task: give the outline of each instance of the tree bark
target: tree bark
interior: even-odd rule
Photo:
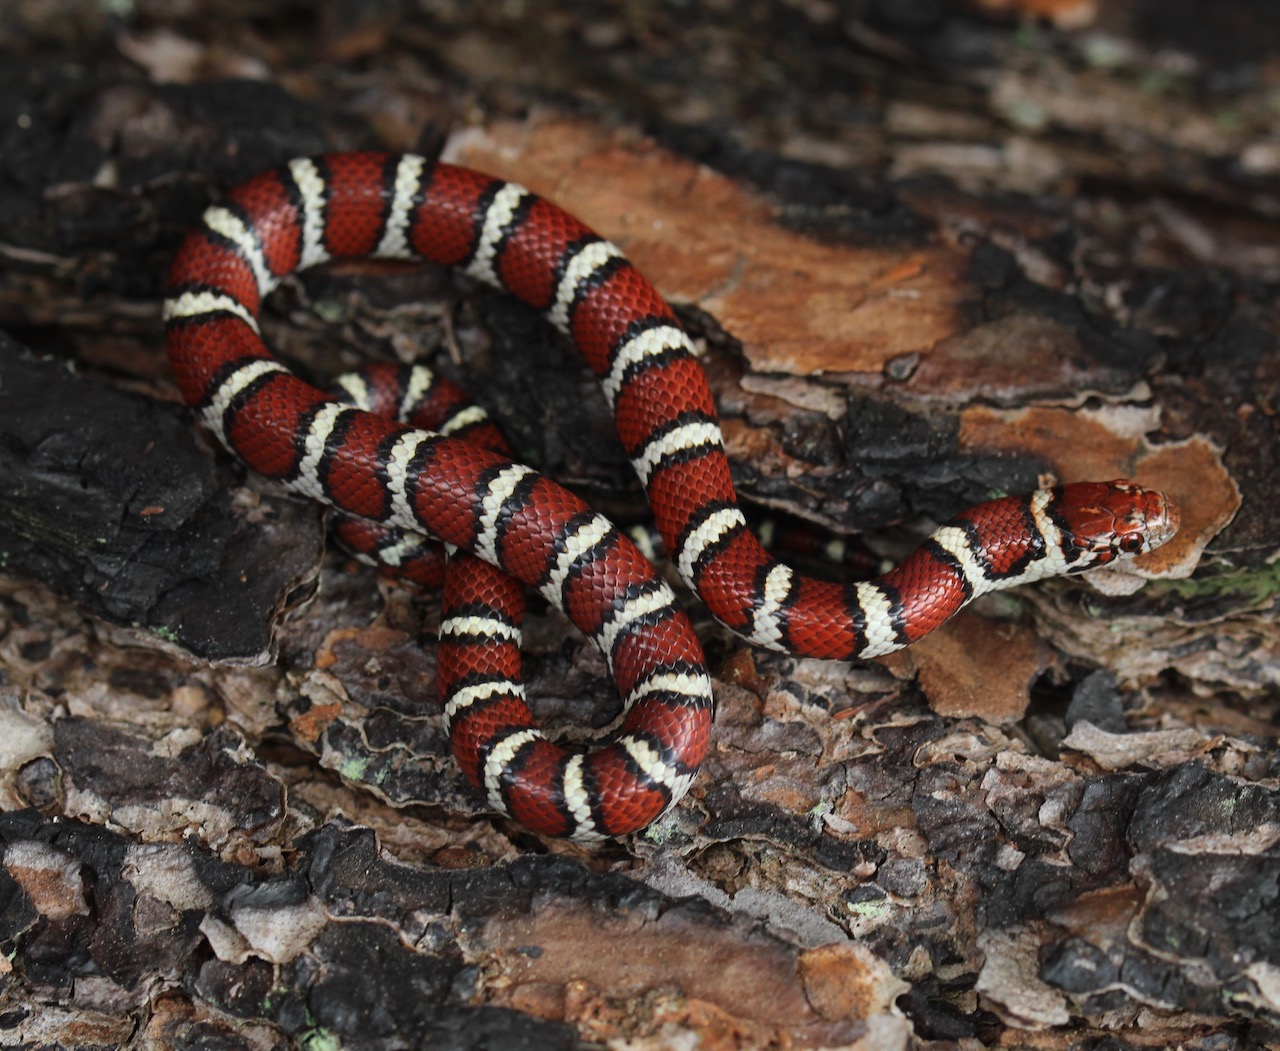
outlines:
[[[0,836],[0,1024],[18,1041],[64,1046],[633,1047],[887,1047],[1280,1046],[1280,758],[1277,292],[1280,287],[1274,81],[1280,34],[1262,5],[1054,2],[771,4],[238,3],[72,7],[73,18],[18,4],[0,11]],[[544,842],[489,814],[455,769],[439,720],[432,645],[440,605],[324,551],[321,513],[244,474],[179,408],[162,349],[159,297],[169,257],[204,205],[241,179],[300,154],[365,147],[419,150],[494,172],[552,198],[618,244],[675,304],[704,352],[740,492],[750,504],[868,540],[875,559],[903,555],[930,525],[985,497],[1050,483],[1126,476],[1169,492],[1182,507],[1182,532],[1129,573],[1053,582],[980,602],[918,646],[878,661],[840,666],[756,652],[693,609],[717,681],[712,753],[688,799],[650,831],[594,850]],[[312,376],[331,376],[370,356],[423,360],[461,381],[498,417],[520,456],[619,518],[643,514],[643,496],[581,363],[535,315],[441,269],[345,264],[291,279],[266,305],[266,340]],[[600,736],[619,715],[603,659],[555,613],[535,607],[526,635],[526,680],[538,717],[573,740]]]

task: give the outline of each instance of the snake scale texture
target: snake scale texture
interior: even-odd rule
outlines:
[[[531,305],[573,342],[601,383],[624,447],[647,492],[659,531],[680,575],[721,622],[755,645],[805,656],[849,661],[890,653],[928,634],[980,593],[1106,564],[1162,544],[1177,528],[1178,510],[1164,495],[1126,482],[1082,483],[983,503],[949,521],[897,567],[873,581],[837,584],[801,575],[767,553],[748,529],[734,491],[712,395],[689,338],[660,294],[614,247],[561,209],[511,182],[411,154],[342,153],[295,160],[233,189],[185,240],[171,268],[164,311],[168,352],[180,392],[227,448],[257,473],[376,526],[374,544],[394,567],[425,534],[461,551],[446,575],[439,669],[448,731],[461,769],[497,808],[541,834],[591,840],[627,834],[653,821],[686,793],[708,749],[713,700],[701,647],[673,592],[625,535],[575,495],[510,458],[490,424],[471,413],[453,388],[432,382],[429,373],[371,367],[327,393],[291,373],[263,344],[258,322],[262,301],[285,275],[338,258],[423,260],[459,268]],[[585,753],[551,742],[533,722],[520,679],[519,630],[525,587],[536,588],[601,648],[626,712],[611,741]]]

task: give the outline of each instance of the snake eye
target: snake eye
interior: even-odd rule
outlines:
[[[1143,540],[1141,536],[1137,534],[1128,534],[1121,538],[1120,545],[1123,551],[1130,554],[1137,554],[1143,550]]]

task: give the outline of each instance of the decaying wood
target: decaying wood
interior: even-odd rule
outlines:
[[[139,6],[122,22],[87,3],[73,21],[14,4],[0,17],[0,630],[0,1029],[9,1041],[53,1046],[654,1047],[891,1047],[1280,1046],[1280,635],[1278,620],[1280,165],[1270,88],[1280,41],[1252,4],[1221,3],[1196,14],[1057,0],[973,4],[568,5],[319,3],[308,17],[249,0],[229,5]],[[320,514],[252,480],[210,447],[175,401],[160,345],[159,284],[181,232],[220,190],[291,155],[372,145],[441,153],[551,195],[619,244],[677,305],[704,352],[742,494],[898,556],[933,522],[987,496],[1054,481],[1127,476],[1170,492],[1183,507],[1183,532],[1128,573],[1054,583],[981,602],[920,646],[861,666],[823,664],[758,653],[700,618],[718,695],[712,754],[690,798],[647,834],[593,851],[546,843],[488,816],[453,768],[434,697],[436,604],[323,552]],[[332,375],[368,355],[424,359],[462,380],[501,418],[520,454],[620,517],[642,513],[644,502],[589,379],[545,326],[521,306],[438,269],[333,267],[293,279],[268,305],[267,340],[314,376]],[[540,718],[586,740],[618,715],[602,658],[542,606],[529,623],[525,674]]]

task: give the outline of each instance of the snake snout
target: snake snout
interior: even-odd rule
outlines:
[[[1127,483],[1137,511],[1134,523],[1144,541],[1142,551],[1154,550],[1169,541],[1177,532],[1181,524],[1181,512],[1177,503],[1165,493]]]
[[[1171,498],[1165,494],[1156,491],[1155,495],[1159,498],[1159,509],[1156,521],[1152,528],[1153,539],[1151,547],[1158,547],[1172,538],[1178,531],[1181,525],[1181,511],[1179,505]]]

